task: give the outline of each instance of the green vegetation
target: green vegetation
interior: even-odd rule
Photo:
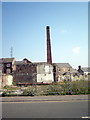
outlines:
[[[90,86],[89,88],[90,81],[86,81],[83,80],[79,81],[73,81],[72,83],[68,82],[65,81],[65,82],[55,84],[51,85],[39,85],[26,87],[28,88],[25,90],[23,95],[32,95],[32,94],[37,96],[42,95],[68,95],[72,94],[73,95],[86,94],[90,94]]]
[[[34,90],[32,86],[29,87],[23,91],[23,96],[34,96],[34,91],[32,90]]]
[[[7,97],[13,96],[17,96],[17,94],[15,94],[8,92],[3,92],[2,97],[9,96]]]
[[[17,82],[15,82],[11,83],[15,86],[17,85]]]
[[[20,89],[20,87],[14,86],[14,87],[6,85],[6,87],[5,85],[3,89],[7,90],[7,91],[11,90],[9,91],[18,90]]]
[[[70,94],[74,95],[85,94],[90,94],[90,81],[80,80],[81,81],[75,81],[71,82],[71,83],[66,81],[57,83],[50,85],[36,85],[25,87],[24,86],[23,93],[19,95],[26,96],[36,96],[51,95],[72,95]],[[3,88],[7,89],[7,92],[5,92],[4,91],[3,96],[16,96],[17,94],[10,91],[21,89],[22,89],[22,87],[12,88],[8,86],[7,86]]]

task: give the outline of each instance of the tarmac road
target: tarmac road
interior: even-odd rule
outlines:
[[[5,118],[80,118],[89,116],[88,113],[88,99],[86,99],[86,96],[68,96],[64,96],[65,99],[65,97],[68,99],[64,100],[62,95],[62,97],[59,96],[55,97],[57,96],[52,97],[48,96],[49,97],[39,97],[39,99],[36,98],[38,97],[32,97],[30,100],[30,97],[22,97],[22,99],[25,101],[21,101],[21,98],[11,98],[7,99],[9,98],[4,98],[2,104],[2,117]],[[19,99],[19,101],[11,101],[12,100],[10,99],[15,100]],[[77,99],[75,98],[77,97]],[[7,101],[8,99],[9,101]],[[60,98],[62,99],[59,99]],[[72,98],[74,99],[71,99]]]

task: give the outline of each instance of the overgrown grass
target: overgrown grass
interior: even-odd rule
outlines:
[[[90,94],[90,81],[81,80],[79,81],[67,82],[63,82],[57,83],[50,85],[38,85],[25,87],[27,88],[23,90],[23,94],[21,95],[26,96],[40,96],[47,95],[45,96],[50,95],[68,95],[72,94],[73,95],[86,94]],[[7,88],[7,90],[12,90],[12,88]],[[9,96],[13,96],[12,93],[11,95],[7,95]],[[8,93],[3,94],[7,96],[6,94]],[[16,95],[15,93],[14,97]],[[19,87],[18,89],[20,89]]]
[[[19,90],[21,88],[16,86],[16,87],[9,86],[7,85],[2,88],[4,89],[12,91],[15,90]]]
[[[37,96],[42,95],[68,95],[73,94],[71,95],[86,94],[90,94],[90,86],[89,88],[90,81],[86,81],[82,80],[81,81],[77,81],[71,82],[73,83],[67,82],[59,83],[51,85],[44,85],[30,86],[27,88],[28,89],[24,91],[24,95],[27,94],[25,95],[33,94]]]

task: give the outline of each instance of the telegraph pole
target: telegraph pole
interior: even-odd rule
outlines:
[[[11,59],[13,56],[13,47],[11,45],[10,55]]]

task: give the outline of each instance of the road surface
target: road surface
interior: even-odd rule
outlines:
[[[31,100],[27,100],[28,98],[28,97],[26,98],[22,98],[26,100],[25,101],[21,101],[21,98],[19,98],[19,101],[11,101],[11,98],[7,99],[8,98],[3,99],[4,102],[2,102],[2,117],[5,118],[80,118],[89,116],[88,113],[88,100],[86,99],[61,99],[61,100],[57,97],[56,101],[54,96],[53,98],[52,96],[52,100],[50,96],[49,99],[44,99],[48,97],[43,97],[45,98],[41,100],[40,98],[39,100],[37,99],[31,98]],[[17,100],[17,98],[14,99]],[[66,97],[69,98],[71,97]],[[41,98],[43,98],[42,96]],[[7,101],[8,100],[10,101]]]

